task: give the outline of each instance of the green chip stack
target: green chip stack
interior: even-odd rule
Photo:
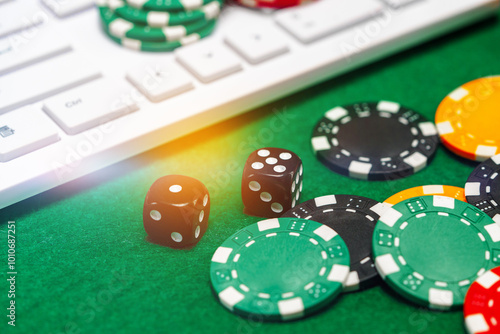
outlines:
[[[192,43],[211,34],[214,28],[222,6],[223,0],[99,0],[97,3],[105,32],[111,39],[125,47],[136,50],[159,52],[172,51],[178,47]]]

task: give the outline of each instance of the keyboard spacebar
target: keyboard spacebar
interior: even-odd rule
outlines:
[[[0,77],[0,114],[40,100],[50,96],[98,78],[101,76],[101,72],[89,63],[84,57],[72,53],[58,56],[41,63],[8,74]]]

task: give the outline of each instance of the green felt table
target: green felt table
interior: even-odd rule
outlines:
[[[436,312],[407,303],[383,286],[341,296],[338,301],[324,311],[308,318],[288,323],[265,323],[245,320],[229,312],[216,301],[210,289],[209,270],[212,254],[225,239],[236,231],[261,219],[244,215],[240,194],[241,174],[246,158],[255,149],[268,146],[291,149],[302,158],[304,166],[304,189],[301,201],[328,194],[355,194],[382,201],[394,193],[410,187],[428,184],[446,184],[462,187],[476,164],[457,157],[441,146],[429,167],[408,178],[386,182],[370,182],[351,179],[331,172],[315,159],[309,142],[314,123],[332,106],[366,100],[393,100],[411,107],[432,119],[441,99],[459,85],[476,78],[500,73],[500,26],[496,19],[490,19],[310,88],[232,119],[180,139],[1,210],[1,254],[6,254],[7,220],[16,221],[17,243],[16,328],[7,326],[6,256],[2,255],[2,278],[0,286],[1,333],[287,333],[295,332],[328,333],[463,333],[462,312]],[[201,180],[209,189],[212,199],[208,231],[196,247],[190,250],[175,250],[148,243],[142,222],[142,206],[147,189],[157,178],[168,174],[186,174]]]

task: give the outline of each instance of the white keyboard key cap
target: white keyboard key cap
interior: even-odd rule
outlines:
[[[356,24],[376,16],[380,14],[384,8],[383,4],[376,0],[336,1],[320,1],[303,6],[282,10],[277,13],[275,17],[276,22],[298,39],[304,43],[309,43]]]
[[[120,85],[112,80],[106,79],[100,79],[63,93],[48,99],[44,102],[43,109],[67,134],[74,135],[140,109],[133,97],[133,88],[124,84]]]
[[[207,83],[224,77],[241,70],[242,66],[238,57],[221,44],[210,42],[199,42],[194,45],[176,50],[176,59],[201,81]]]
[[[70,53],[61,55],[23,69],[4,75],[0,81],[0,114],[43,99],[100,77],[101,75],[100,71],[91,66],[84,56],[81,55],[77,56]]]
[[[56,15],[61,18],[71,15],[84,10],[90,8],[94,5],[94,0],[42,0],[43,3]]]
[[[158,102],[190,90],[194,88],[192,77],[176,63],[170,62],[159,62],[157,63],[145,64],[127,72],[126,77],[132,84],[152,102]]]
[[[225,42],[229,45],[242,56],[251,64],[257,64],[280,55],[289,51],[289,49],[282,35],[277,29],[268,26],[264,27],[260,26],[254,26],[250,28],[246,27],[239,31],[230,31],[225,38]]]
[[[37,6],[27,5],[22,1],[18,0],[16,1],[8,2],[0,6],[0,38],[19,31],[28,28],[41,24],[48,19],[48,15]]]
[[[67,42],[58,38],[54,38],[49,36],[36,36],[36,38],[30,39],[23,39],[21,35],[19,38],[13,38],[7,37],[0,40],[0,75],[19,69],[55,56],[72,50],[71,45]]]
[[[59,136],[56,125],[41,111],[30,106],[0,116],[0,163],[6,162],[59,141]]]

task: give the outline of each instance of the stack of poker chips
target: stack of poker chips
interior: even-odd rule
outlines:
[[[234,0],[239,4],[247,7],[260,8],[283,8],[297,6],[310,2],[315,0]]]
[[[105,33],[113,40],[125,47],[136,50],[157,52],[172,51],[178,47],[192,43],[211,34],[214,28],[224,0],[99,0],[97,4]]]

